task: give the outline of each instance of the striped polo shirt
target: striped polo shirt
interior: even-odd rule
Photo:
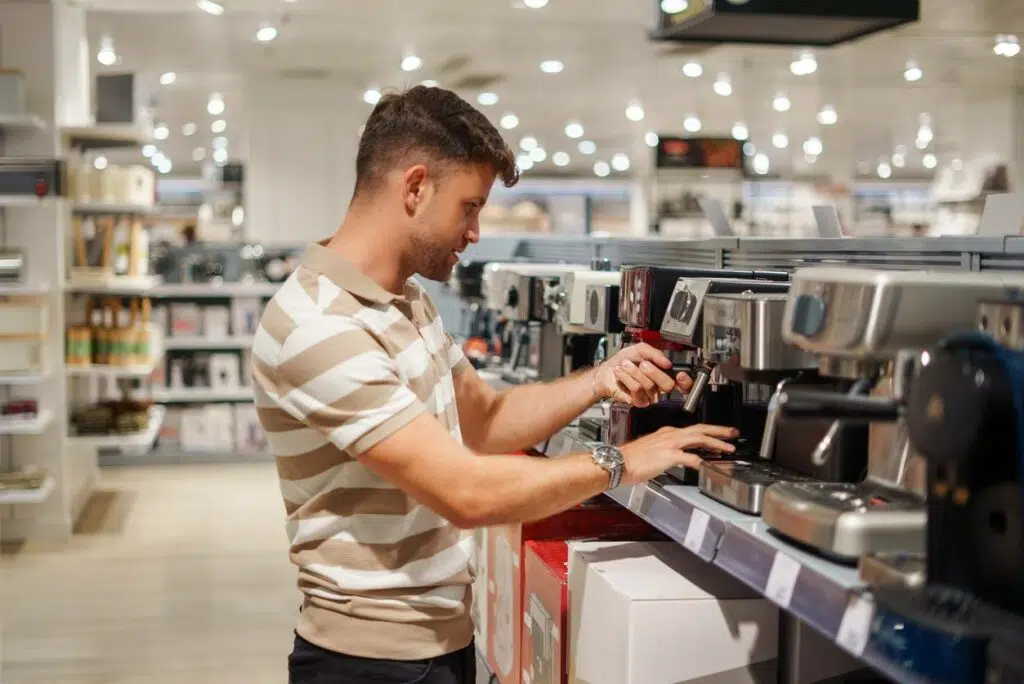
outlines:
[[[291,561],[298,567],[298,585],[304,598],[296,632],[321,647],[355,656],[406,660],[436,657],[468,646],[474,634],[470,616],[472,538],[392,484],[369,471],[357,457],[425,412],[436,417],[457,441],[461,439],[452,375],[469,366],[460,349],[445,332],[439,315],[421,286],[409,279],[401,296],[386,291],[341,256],[321,244],[311,244],[298,267],[267,305],[252,347],[256,406],[276,462],[286,512]]]

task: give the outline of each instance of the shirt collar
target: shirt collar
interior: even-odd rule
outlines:
[[[405,297],[391,293],[361,271],[347,259],[335,251],[328,248],[325,241],[308,244],[302,259],[302,265],[317,273],[324,275],[341,288],[362,299],[380,303],[391,303],[405,300]],[[407,282],[405,289],[408,293],[409,286]]]

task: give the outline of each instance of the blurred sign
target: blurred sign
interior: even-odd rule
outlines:
[[[743,169],[743,142],[730,138],[683,138],[660,136],[657,151],[656,168],[672,168]]]

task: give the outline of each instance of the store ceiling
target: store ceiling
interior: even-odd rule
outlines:
[[[225,15],[213,16],[197,9],[195,0],[89,0],[91,45],[110,35],[120,61],[114,68],[95,64],[96,72],[134,70],[155,90],[158,118],[168,123],[171,137],[159,145],[179,169],[190,165],[195,147],[211,148],[211,121],[224,118],[231,157],[245,159],[245,82],[248,75],[322,78],[325,87],[347,93],[359,117],[370,111],[362,96],[368,88],[399,87],[432,78],[474,100],[482,90],[497,93],[500,102],[484,109],[495,122],[512,111],[520,125],[506,134],[515,143],[528,134],[537,138],[549,154],[531,173],[562,171],[551,164],[554,151],[570,153],[570,170],[590,174],[594,163],[620,152],[636,156],[646,131],[685,135],[684,118],[691,113],[702,119],[702,134],[728,135],[736,121],[746,122],[756,148],[769,154],[773,167],[851,171],[859,164],[873,167],[901,145],[908,148],[905,172],[921,173],[922,153],[913,146],[921,113],[930,115],[935,136],[931,149],[942,161],[964,154],[979,124],[975,104],[1005,96],[1023,84],[1024,53],[1010,59],[993,54],[995,34],[1024,32],[1024,4],[1007,0],[922,0],[921,23],[836,48],[814,51],[819,67],[812,75],[796,76],[789,70],[797,49],[747,46],[685,46],[649,41],[655,6],[653,0],[552,0],[542,9],[525,8],[519,0],[294,0],[224,0]],[[597,146],[597,154],[584,157],[563,130],[569,121],[578,121]],[[824,149],[816,164],[808,168],[801,145],[809,137],[819,137]],[[223,93],[227,110],[221,118],[207,114],[206,101],[212,92]],[[835,105],[839,120],[835,126],[821,126],[815,116],[825,104]],[[925,72],[922,79],[911,84],[903,78],[907,60],[915,60]],[[280,29],[276,40],[258,43],[254,34],[265,22]],[[716,94],[713,85],[719,74],[729,74],[733,92],[728,98]],[[646,119],[632,123],[624,113],[630,102],[642,103]],[[690,58],[701,63],[704,75],[691,79],[680,72]],[[420,70],[405,73],[399,65],[411,53],[423,59]],[[781,92],[793,102],[789,112],[774,111],[772,101]],[[542,73],[542,60],[563,61],[562,73]],[[785,151],[772,147],[771,138],[783,131],[791,141]],[[159,86],[160,74],[171,70],[178,76],[173,85]],[[181,126],[196,121],[198,133],[185,138]]]

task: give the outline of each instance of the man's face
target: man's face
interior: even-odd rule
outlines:
[[[416,273],[428,279],[442,282],[449,279],[462,251],[470,244],[479,241],[479,213],[487,200],[496,175],[489,167],[472,165],[452,168],[440,177],[430,180],[413,217],[409,254],[407,260]]]

